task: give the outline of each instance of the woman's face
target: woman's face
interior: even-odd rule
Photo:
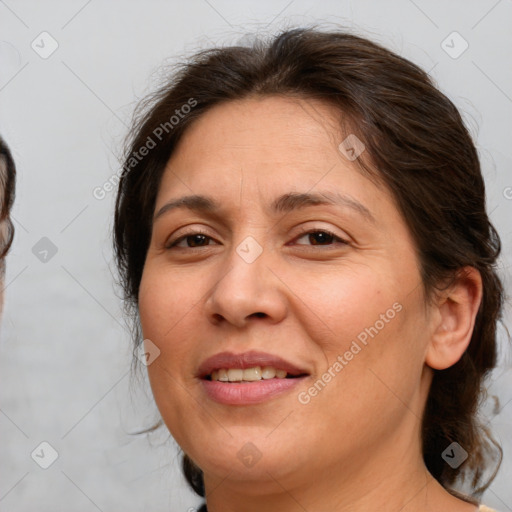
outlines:
[[[362,148],[352,136],[345,142],[338,129],[339,117],[332,107],[320,102],[279,97],[265,97],[229,102],[211,109],[189,128],[167,165],[157,196],[153,231],[140,287],[139,304],[144,337],[159,348],[160,354],[147,368],[158,408],[172,435],[212,481],[226,477],[240,481],[279,481],[283,487],[306,484],[316,477],[402,456],[418,457],[421,413],[431,377],[424,363],[430,332],[417,259],[411,236],[389,192],[362,175],[353,159]],[[265,366],[300,376],[283,379]]]

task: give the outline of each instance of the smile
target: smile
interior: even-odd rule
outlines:
[[[207,397],[216,402],[228,405],[250,405],[264,402],[293,389],[302,381],[310,375],[307,371],[277,356],[255,351],[251,351],[240,354],[235,354],[228,352],[222,352],[204,361],[199,368],[197,374]]]
[[[255,367],[244,369],[229,368],[229,369],[222,368],[218,370],[214,370],[210,376],[211,381],[230,382],[251,382],[276,378],[280,379],[297,377],[288,373],[284,370],[269,366],[262,367],[260,366],[255,366]]]

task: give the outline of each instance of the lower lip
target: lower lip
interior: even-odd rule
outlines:
[[[243,383],[228,383],[219,381],[201,380],[208,397],[219,403],[230,405],[248,405],[261,403],[291,390],[302,382],[307,377],[299,377],[295,378],[276,378]]]

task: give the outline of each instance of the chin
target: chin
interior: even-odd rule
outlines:
[[[250,429],[246,429],[247,435],[234,435],[225,443],[214,441],[209,437],[208,444],[201,448],[193,442],[194,449],[189,452],[192,458],[205,473],[222,479],[226,478],[241,484],[245,482],[249,484],[257,482],[261,484],[267,482],[275,486],[275,479],[285,481],[290,474],[295,474],[300,467],[306,467],[297,450],[297,441],[291,433],[287,438],[293,441],[293,446],[287,447],[283,436],[272,439],[265,439],[269,433],[269,429],[266,429],[264,434],[252,435]],[[218,447],[212,452],[212,445]]]

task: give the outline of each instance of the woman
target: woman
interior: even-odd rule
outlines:
[[[9,250],[13,240],[14,234],[14,228],[10,216],[10,212],[14,201],[15,193],[15,179],[16,173],[15,164],[8,146],[0,136],[0,286],[0,314],[3,309],[3,300],[5,269],[5,258]]]
[[[348,34],[304,29],[286,31],[267,43],[210,50],[196,55],[150,100],[135,126],[121,176],[115,212],[114,244],[126,301],[135,320],[136,345],[143,341],[150,382],[162,419],[184,452],[183,466],[188,482],[206,501],[209,512],[234,510],[445,511],[476,512],[487,474],[498,466],[500,451],[475,418],[483,379],[496,362],[496,326],[502,306],[502,287],[494,268],[501,241],[486,215],[484,185],[475,148],[456,108],[418,67],[368,40]],[[471,497],[457,493],[454,486],[464,479],[473,489]]]

